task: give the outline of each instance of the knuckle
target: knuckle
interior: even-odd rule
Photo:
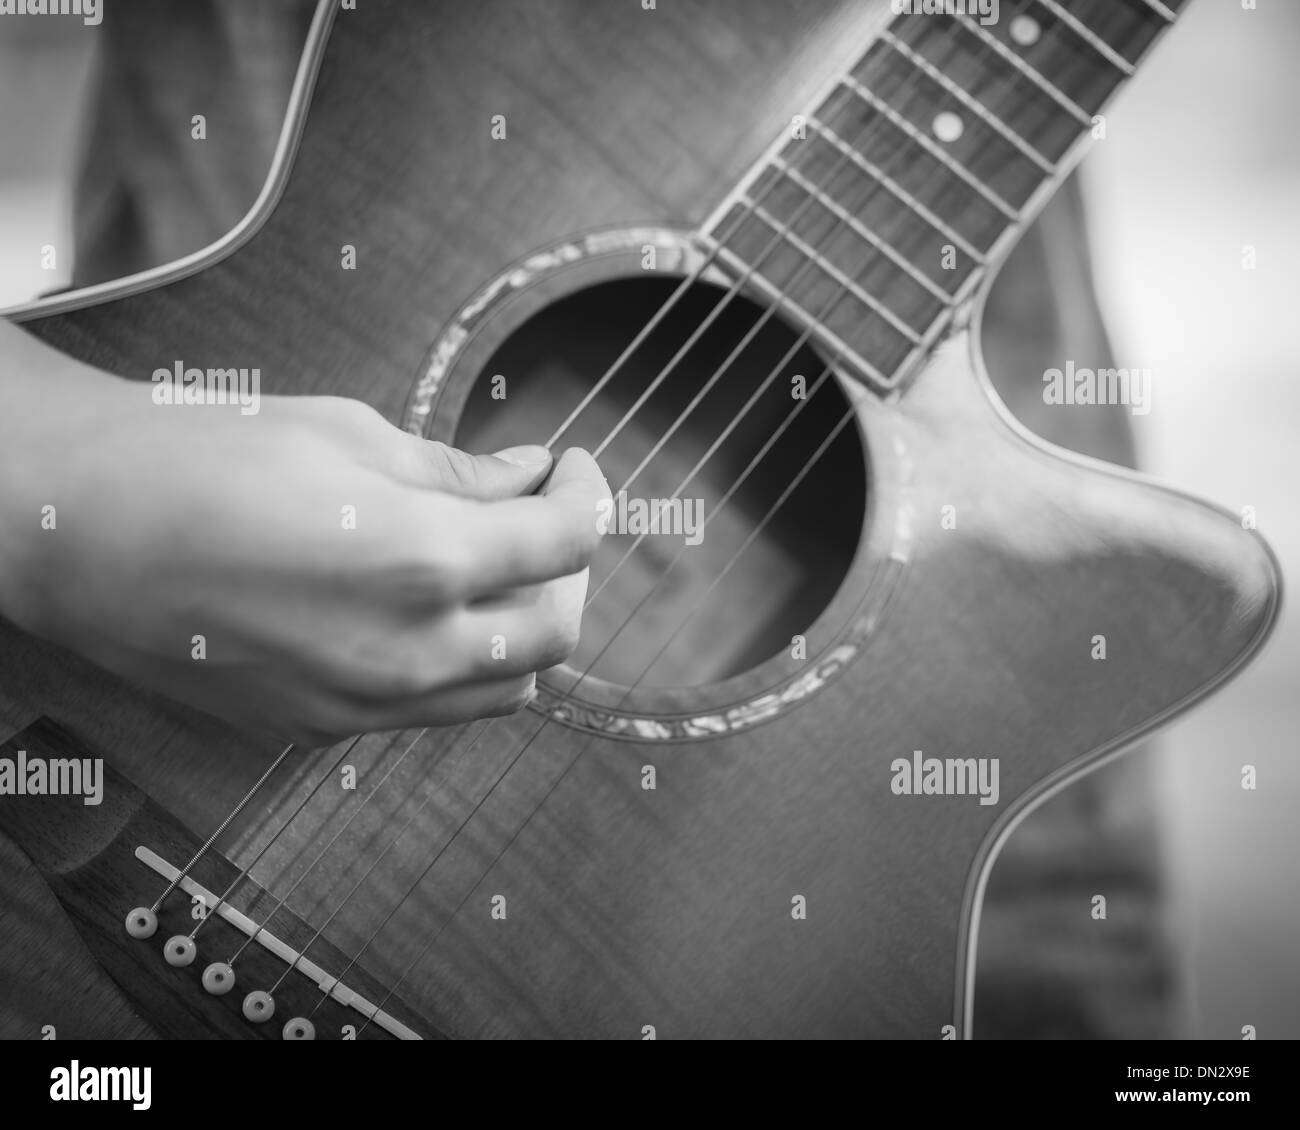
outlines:
[[[368,702],[389,703],[426,697],[447,684],[450,675],[437,649],[430,647],[427,637],[410,641],[408,646],[394,646],[370,657],[360,664],[360,670],[351,678],[348,689],[354,694]]]
[[[425,539],[410,570],[413,582],[411,586],[422,601],[431,601],[437,604],[449,604],[457,602],[466,595],[475,574],[475,564],[463,544],[457,539],[444,537]],[[443,535],[454,525],[443,527]]]
[[[475,486],[477,479],[477,465],[473,456],[461,450],[438,441],[430,441],[426,446],[428,457],[434,469],[448,486],[455,486],[467,490]]]
[[[310,407],[326,419],[339,424],[356,428],[368,427],[387,422],[379,412],[367,403],[353,398],[338,396],[321,396],[311,398]]]
[[[373,674],[370,679],[369,696],[379,700],[400,700],[421,697],[437,686],[436,677],[423,664],[414,663],[390,663],[383,669]]]
[[[579,618],[565,615],[555,618],[550,625],[538,663],[538,667],[549,667],[562,662],[570,657],[577,649],[581,640],[581,623]]]
[[[451,604],[466,596],[475,572],[473,562],[464,554],[458,551],[445,549],[426,568],[426,585],[429,595],[440,603]]]

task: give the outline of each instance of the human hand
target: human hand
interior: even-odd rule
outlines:
[[[531,697],[537,671],[564,660],[577,645],[589,561],[599,540],[596,515],[609,490],[592,457],[574,448],[553,463],[545,448],[521,448],[496,456],[473,456],[405,434],[362,403],[339,398],[263,397],[258,415],[242,416],[236,407],[154,405],[147,386],[114,382],[117,388],[71,445],[0,497],[0,530],[10,544],[0,608],[24,628],[76,650],[107,669],[250,730],[268,732],[309,747],[322,746],[359,732],[444,724],[514,711]],[[56,526],[41,529],[46,506],[55,507]]]

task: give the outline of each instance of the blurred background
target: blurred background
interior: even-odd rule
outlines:
[[[1300,526],[1293,493],[1300,478],[1300,338],[1293,334],[1296,294],[1289,268],[1300,261],[1300,136],[1294,109],[1300,105],[1300,5],[1291,0],[1258,0],[1257,10],[1244,9],[1241,0],[1192,0],[1176,28],[1111,110],[1106,138],[1095,145],[1082,171],[1096,284],[1118,365],[1153,370],[1153,409],[1132,419],[1142,469],[1236,511],[1250,505],[1290,578],[1300,575]],[[1164,927],[1176,968],[1173,1033],[1190,1038],[1240,1038],[1242,1025],[1255,1025],[1260,1038],[1300,1037],[1300,885],[1297,881],[1300,795],[1300,614],[1291,600],[1265,653],[1242,675],[1137,756],[1152,758],[1165,881]],[[11,20],[0,29],[0,309],[68,284],[73,264],[70,214],[74,176],[97,37],[72,20]],[[1245,763],[1257,767],[1258,789],[1240,788]],[[54,269],[42,268],[42,249],[56,249]],[[1242,267],[1246,246],[1255,249],[1255,269]]]
[[[1237,511],[1252,505],[1292,587],[1300,573],[1300,338],[1294,333],[1297,293],[1292,268],[1300,259],[1300,132],[1294,119],[1300,100],[1300,72],[1293,62],[1300,43],[1300,3],[1262,0],[1250,11],[1238,0],[1192,0],[1171,37],[1156,51],[1115,107],[1108,132],[1083,165],[1099,297],[1121,365],[1149,366],[1153,374],[1153,409],[1133,420],[1141,466],[1173,484]],[[1300,620],[1293,587],[1271,641],[1259,659],[1225,689],[1164,734],[1155,753],[1166,841],[1171,932],[1183,973],[1182,1026],[1190,1036],[1240,1038],[1241,1025],[1254,1024],[1260,1037],[1300,1037],[1300,905],[1300,834],[1295,817],[1300,794]],[[1257,766],[1259,786],[1254,792],[1240,788],[1242,765]],[[1242,269],[1244,246],[1257,249],[1256,269]]]

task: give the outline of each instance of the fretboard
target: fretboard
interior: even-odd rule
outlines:
[[[719,260],[784,306],[821,344],[883,390],[904,381],[947,329],[955,309],[965,301],[1105,126],[1101,110],[1174,18],[1182,0],[1002,0],[998,21],[984,26],[977,16],[910,13],[902,2],[871,47],[810,111],[793,120],[786,139],[761,160],[703,227]]]

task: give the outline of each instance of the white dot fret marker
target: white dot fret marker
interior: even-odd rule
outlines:
[[[945,143],[956,141],[964,131],[964,124],[961,118],[955,113],[948,111],[944,111],[937,114],[932,123],[932,129],[936,137]]]
[[[1037,21],[1028,15],[1018,15],[1012,21],[1009,27],[1010,36],[1016,44],[1026,47],[1033,45],[1040,38],[1041,28]]]

